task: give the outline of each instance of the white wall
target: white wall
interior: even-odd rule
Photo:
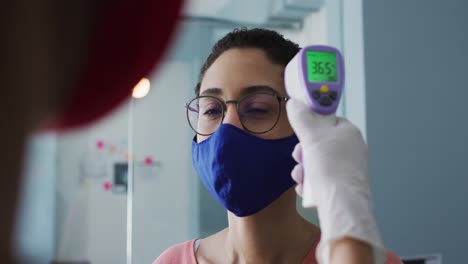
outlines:
[[[303,22],[303,26],[300,31],[294,30],[279,30],[286,37],[297,43],[302,47],[307,45],[322,44],[328,44],[327,33],[327,13],[326,8],[322,8],[319,12],[312,13],[306,16]]]

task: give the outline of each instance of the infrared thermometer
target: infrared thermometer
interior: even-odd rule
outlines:
[[[289,97],[303,102],[309,106],[313,112],[323,115],[330,115],[336,112],[342,93],[344,82],[344,64],[342,55],[336,48],[322,45],[313,45],[302,48],[296,55],[287,65],[285,71],[285,86]]]
[[[337,123],[335,114],[342,94],[344,82],[344,64],[342,55],[337,49],[329,46],[316,45],[314,46],[308,46],[300,50],[292,60],[287,65],[285,71],[285,84],[286,90],[290,98],[304,102],[312,111],[319,114],[321,117],[316,119],[315,127],[328,126],[332,126]],[[308,177],[304,177],[303,188],[303,198],[302,203],[304,207],[308,207],[313,204],[311,185]]]

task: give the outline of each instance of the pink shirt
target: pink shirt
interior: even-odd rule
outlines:
[[[162,253],[152,264],[198,264],[195,256],[195,251],[194,244],[197,239],[194,239],[171,247]],[[315,257],[315,253],[317,245],[319,241],[313,245],[313,246],[307,255],[304,259],[302,263],[305,264],[317,264]],[[385,264],[402,264],[401,260],[393,253],[387,250],[387,259]]]

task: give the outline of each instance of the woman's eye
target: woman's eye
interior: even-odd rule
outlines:
[[[203,105],[200,110],[201,110],[200,112],[203,116],[210,117],[214,117],[218,116],[222,114],[222,108],[219,104],[213,103],[209,103],[204,105]]]
[[[210,116],[215,115],[219,115],[221,114],[221,110],[217,108],[208,108],[210,109],[205,109],[207,110],[203,111],[203,115],[207,115]]]
[[[244,115],[251,115],[260,116],[269,114],[271,111],[271,106],[268,104],[256,102],[254,102],[249,104],[248,104],[243,107],[243,111],[242,111]]]
[[[246,110],[246,114],[267,114],[269,111],[270,110],[264,107],[251,107],[247,109]]]

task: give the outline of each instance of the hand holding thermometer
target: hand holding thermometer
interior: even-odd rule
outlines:
[[[323,115],[330,115],[336,112],[342,92],[344,83],[344,64],[342,55],[337,49],[329,46],[314,45],[308,46],[300,50],[292,60],[287,65],[285,71],[285,84],[286,90],[289,96],[294,99],[299,100],[307,104],[313,112]]]
[[[367,147],[359,130],[351,123],[345,119],[336,117],[335,113],[343,90],[344,76],[343,58],[337,49],[326,46],[309,46],[304,48],[290,61],[285,70],[285,82],[286,90],[291,100],[286,104],[288,119],[300,142],[296,147],[292,154],[294,158],[298,163],[291,173],[292,179],[298,183],[296,191],[303,197],[302,204],[305,208],[317,207],[321,231],[321,240],[317,248],[317,255],[319,263],[329,263],[333,241],[347,237],[358,241],[365,242],[372,247],[373,257],[373,263],[385,263],[387,252],[383,246],[375,219],[372,212],[371,197],[368,179],[368,162]]]
[[[309,134],[313,132],[318,133],[316,128],[323,127],[330,127],[336,124],[337,119],[335,115],[342,93],[344,81],[344,66],[342,54],[334,47],[314,45],[316,46],[308,46],[300,50],[292,60],[287,65],[285,71],[285,85],[287,93],[292,100],[303,102],[314,113],[318,114],[314,119],[313,124],[308,124],[307,131],[296,131],[296,134],[302,133]],[[312,205],[312,190],[310,190],[309,178],[304,176],[303,189],[303,203],[304,207],[308,207]],[[305,142],[301,142],[303,149]],[[292,123],[292,118],[289,119]]]

